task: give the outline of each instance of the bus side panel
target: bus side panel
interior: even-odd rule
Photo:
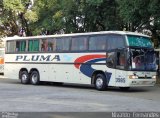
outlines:
[[[107,77],[109,84],[108,82],[108,86],[115,86],[115,75],[116,77],[115,73],[115,69],[109,68],[107,66],[106,72],[108,73]]]
[[[115,79],[115,86],[120,87],[128,87],[128,79],[126,75],[127,74],[126,71],[117,69],[116,70],[115,76],[116,74]]]
[[[30,64],[24,63],[26,64],[16,63],[18,64],[14,63],[6,63],[5,65],[5,69],[4,76],[11,79],[19,79],[19,73],[22,68],[26,69],[28,72],[31,72],[31,69],[37,69],[40,75],[41,82],[42,81],[49,81],[48,76],[47,70],[48,66],[46,65],[34,64]]]
[[[19,66],[18,66],[15,64],[10,64],[6,63],[4,67],[4,76],[10,79],[17,79],[19,78],[18,74],[19,76]]]
[[[19,72],[21,68],[26,68],[29,73],[31,69],[37,69],[40,75],[40,80],[43,81],[48,81],[63,82],[74,83],[87,84],[91,84],[91,77],[94,71],[101,70],[99,71],[107,72],[107,70],[110,77],[110,72],[112,73],[114,72],[108,71],[111,69],[106,70],[107,68],[105,62],[106,64],[106,53],[57,53],[34,53],[32,54],[7,54],[5,55],[6,61],[5,73],[6,77],[12,78],[14,79],[18,79]],[[114,74],[112,74],[111,78],[113,78]],[[110,80],[113,81],[113,80],[114,79]]]
[[[71,83],[75,83],[86,84],[90,84],[91,80],[89,77],[83,76],[83,79],[82,76],[83,74],[77,69],[74,67],[74,64],[63,64],[65,65],[59,64],[55,64],[55,69],[53,74],[51,75],[54,75],[49,77],[50,79],[50,81],[60,82]],[[52,78],[55,77],[55,79]]]

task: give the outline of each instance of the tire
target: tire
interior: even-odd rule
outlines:
[[[107,81],[107,80],[105,76],[103,75],[105,74],[97,74],[95,80],[95,88],[100,91],[106,90],[107,86],[108,88]]]
[[[30,77],[31,84],[36,85],[38,85],[40,82],[40,77],[38,72],[36,71],[32,71]]]
[[[118,87],[123,91],[128,91],[130,88],[131,87]]]
[[[19,79],[20,79],[22,84],[29,84],[30,80],[29,79],[29,75],[27,71],[21,71],[20,74]]]

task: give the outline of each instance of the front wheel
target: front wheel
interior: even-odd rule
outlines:
[[[97,74],[95,80],[95,87],[96,89],[101,91],[106,89],[107,87],[107,82],[106,77],[102,74]]]
[[[40,82],[40,77],[38,72],[36,71],[32,71],[30,76],[31,84],[36,85],[38,85]]]

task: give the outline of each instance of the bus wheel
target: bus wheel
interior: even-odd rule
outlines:
[[[29,75],[27,71],[21,71],[20,74],[20,79],[22,84],[29,84],[30,80],[29,79]]]
[[[96,89],[101,91],[106,89],[107,87],[107,82],[106,77],[102,74],[97,74],[95,80],[95,87]]]
[[[39,73],[36,71],[32,71],[30,76],[31,84],[36,85],[38,85],[40,81]]]
[[[118,87],[123,91],[128,91],[130,88],[131,87]]]

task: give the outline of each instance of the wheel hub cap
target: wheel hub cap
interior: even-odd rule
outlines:
[[[37,81],[37,76],[35,75],[32,76],[32,80],[35,84]]]
[[[96,83],[97,87],[100,87],[98,88],[102,87],[103,83],[103,80],[101,78],[97,78]]]
[[[26,81],[27,79],[27,77],[24,73],[22,76],[22,80]]]

